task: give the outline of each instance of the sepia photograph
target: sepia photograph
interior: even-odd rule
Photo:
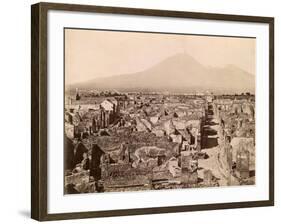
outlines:
[[[215,187],[242,187],[246,185],[255,185],[255,128],[256,37],[198,35],[194,34],[106,30],[74,28],[64,28],[64,162],[64,194],[97,193]]]

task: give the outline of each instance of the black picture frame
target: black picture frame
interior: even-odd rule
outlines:
[[[149,214],[179,212],[233,208],[239,208],[269,206],[274,206],[274,18],[270,17],[245,16],[237,15],[214,14],[197,12],[170,11],[132,8],[105,7],[101,6],[80,5],[68,4],[46,3],[39,3],[31,6],[31,57],[32,61],[31,66],[31,131],[32,138],[31,145],[31,177],[31,217],[39,221],[69,219],[75,219],[101,217]],[[48,214],[47,205],[47,140],[47,126],[48,122],[47,115],[47,50],[47,14],[49,10],[58,10],[82,12],[92,12],[116,14],[123,14],[149,16],[157,16],[171,18],[191,18],[209,20],[235,21],[244,22],[263,23],[269,25],[269,109],[269,184],[269,200],[227,203],[161,207],[131,209],[121,210],[95,211],[68,213],[52,214]]]

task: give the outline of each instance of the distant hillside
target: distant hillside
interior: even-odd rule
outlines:
[[[168,58],[146,70],[131,74],[125,74],[102,78],[95,79],[85,82],[71,85],[70,88],[89,89],[107,90],[112,89],[120,91],[159,91],[182,92],[204,91],[209,90],[215,92],[220,92],[239,93],[248,91],[254,93],[255,87],[255,76],[233,65],[231,65],[221,68],[215,68],[207,67],[202,65],[192,57],[186,54],[177,54]]]

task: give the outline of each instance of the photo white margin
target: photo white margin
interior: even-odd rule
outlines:
[[[196,19],[172,18],[125,15],[58,11],[48,11],[48,127],[48,210],[49,214],[58,213],[95,211],[140,208],[173,206],[203,204],[221,203],[265,200],[269,200],[269,25],[258,23],[234,22]],[[256,185],[252,186],[188,189],[114,193],[67,195],[63,195],[63,141],[64,137],[63,132],[64,90],[63,32],[65,27],[87,28],[100,29],[161,32],[235,36],[246,36],[256,37]]]

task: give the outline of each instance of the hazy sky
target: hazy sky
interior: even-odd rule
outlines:
[[[255,39],[249,38],[216,37],[208,36],[181,35],[126,32],[88,30],[65,29],[65,76],[66,84],[71,84],[85,81],[101,77],[132,73],[147,69],[168,57],[180,53],[185,53],[190,55],[203,65],[215,67],[223,67],[230,64],[235,65],[255,75]]]

